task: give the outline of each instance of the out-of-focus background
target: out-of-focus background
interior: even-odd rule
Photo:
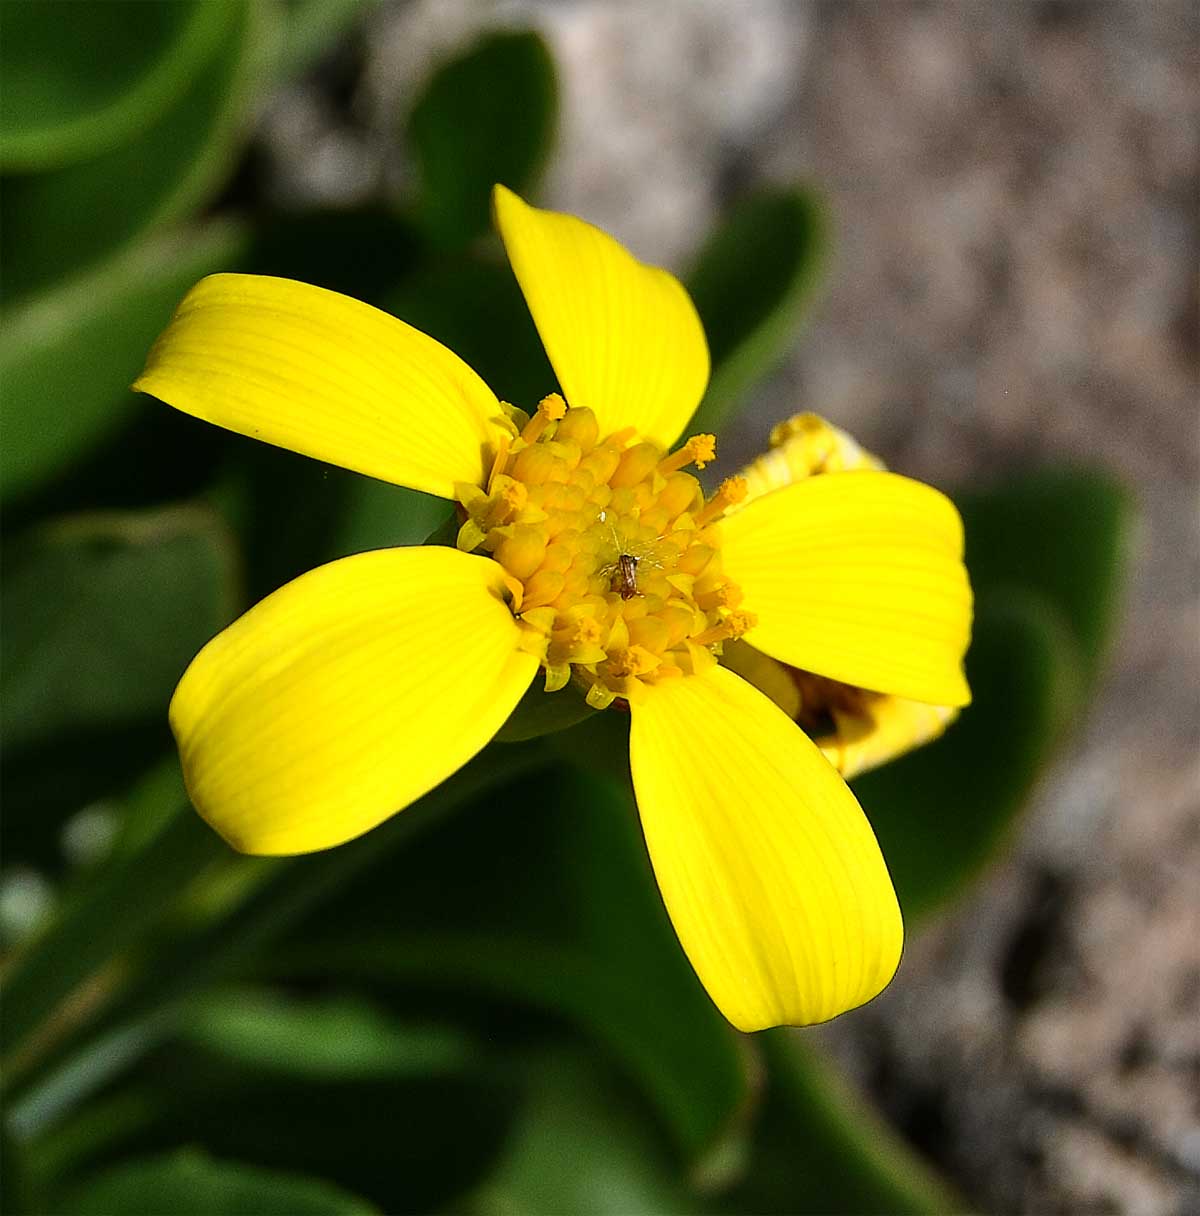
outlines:
[[[1121,626],[1090,706],[1075,719],[1006,844],[982,878],[911,933],[900,975],[880,1000],[810,1035],[974,1211],[1184,1215],[1200,1204],[1200,409],[1198,318],[1200,179],[1200,9],[1187,1],[948,3],[754,0],[674,2],[399,0],[346,10],[296,72],[257,92],[235,172],[203,207],[224,216],[373,212],[419,187],[402,119],[437,67],[494,30],[538,30],[559,74],[558,136],[537,200],[597,222],[645,259],[683,270],[730,205],[770,184],[800,185],[822,195],[833,234],[820,288],[779,359],[723,435],[722,465],[733,468],[760,450],[773,423],[802,409],[822,413],[902,472],[957,491],[982,492],[1044,466],[1088,466],[1116,477],[1133,502]],[[1030,552],[1052,547],[1057,518],[1017,516]],[[42,519],[37,489],[17,498],[15,532]],[[960,805],[940,807],[948,822],[974,813],[967,787]],[[125,178],[130,196],[139,191],[136,163]]]

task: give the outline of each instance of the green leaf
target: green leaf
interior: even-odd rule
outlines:
[[[0,1125],[0,1209],[10,1216],[20,1216],[25,1213],[34,1213],[46,1210],[44,1205],[34,1201],[26,1167],[24,1147],[18,1143],[6,1123]]]
[[[9,1075],[13,1117],[29,1136],[45,1129],[162,1040],[188,997],[207,984],[239,972],[308,915],[352,884],[357,891],[363,875],[462,805],[546,763],[538,747],[517,745],[487,750],[407,810],[366,835],[335,850],[298,858],[262,860],[258,883],[239,900],[127,976],[129,983],[106,1008],[91,1011],[99,1020],[76,1030],[44,1058],[24,1062],[19,1076]],[[228,858],[228,847],[189,810],[183,810],[142,850],[119,854],[113,866],[64,910],[60,924],[32,945],[6,985],[5,1013],[0,1035],[15,1044],[82,975],[134,940],[127,933],[155,931],[177,906],[173,896],[210,861],[212,848]]]
[[[375,993],[385,981],[405,991],[469,992],[559,1015],[604,1045],[647,1092],[681,1154],[694,1161],[714,1152],[733,1131],[748,1093],[746,1066],[737,1038],[703,991],[675,938],[653,880],[631,799],[612,783],[561,771],[488,798],[416,843],[386,871],[365,880],[297,932],[293,949],[277,956],[282,973],[349,975],[369,984]]]
[[[389,211],[370,209],[349,211],[320,211],[267,213],[257,219],[246,254],[237,267],[239,271],[293,278],[379,306],[385,306],[389,293],[419,266],[425,255],[423,239],[412,223]]]
[[[975,700],[941,739],[855,781],[854,789],[875,830],[910,927],[962,891],[1010,837],[1014,822],[1060,739],[1063,727],[1079,703],[1080,671],[1077,648],[1059,612],[1035,592],[995,592],[978,598],[973,643],[967,657],[967,674]]]
[[[570,1213],[574,1216],[664,1216],[697,1210],[696,1201],[673,1175],[666,1155],[645,1109],[611,1075],[581,1053],[548,1053],[525,1069],[527,1093],[502,1156],[482,1188],[460,1205],[470,1216],[540,1216],[545,1213]]]
[[[5,169],[46,167],[93,155],[129,137],[182,91],[219,36],[224,23],[223,5],[191,0],[147,5],[138,0],[107,0],[102,5],[86,0],[5,0],[4,37],[0,46],[0,74],[5,82],[0,108],[0,163]]]
[[[48,928],[23,951],[5,979],[5,1017],[0,1026],[0,1050],[10,1056],[64,1000],[117,953],[141,941],[156,928],[155,915],[162,916],[187,881],[228,851],[226,845],[188,808],[170,819],[144,849],[117,860],[91,884],[62,906]]]
[[[535,678],[533,682],[495,737],[498,742],[511,743],[544,736],[564,730],[592,718],[596,712],[589,706],[573,685],[554,693],[545,693],[542,678]]]
[[[330,556],[334,558],[378,548],[424,543],[452,519],[453,505],[437,497],[354,474],[346,474],[347,490],[343,504],[341,522],[334,536]]]
[[[106,151],[55,170],[6,178],[0,198],[0,253],[5,269],[5,304],[92,265],[150,231],[190,212],[209,197],[231,173],[246,124],[246,111],[255,78],[253,67],[261,11],[240,0],[208,5],[223,17],[220,36],[185,91],[134,138]],[[173,8],[171,4],[156,4],[152,10]]]
[[[708,390],[688,429],[693,432],[704,430],[720,433],[756,382],[772,370],[791,345],[799,322],[825,272],[830,223],[824,206],[815,196],[800,190],[773,190],[757,193],[733,207],[699,252],[686,284],[702,319],[709,344],[713,368]]]
[[[164,714],[175,683],[195,652],[231,617],[234,604],[233,556],[226,536],[212,513],[197,507],[173,507],[150,513],[109,513],[68,517],[40,527],[10,549],[3,591],[7,668],[6,694],[0,719],[6,747],[18,747],[59,734],[135,722]]]
[[[378,1210],[367,1202],[320,1179],[268,1170],[240,1163],[217,1161],[191,1149],[154,1158],[129,1162],[101,1174],[55,1208],[65,1216],[157,1216],[169,1212],[188,1213],[192,1216],[368,1216]]]
[[[189,805],[178,756],[173,752],[139,777],[121,797],[118,829],[111,853],[114,857],[131,854],[148,844],[174,816]]]
[[[184,507],[144,513],[100,513],[59,518],[20,537],[6,549],[7,574],[0,597],[6,632],[7,691],[0,713],[0,738],[3,742],[4,847],[8,856],[55,873],[64,869],[63,830],[69,816],[94,803],[94,814],[117,814],[125,800],[114,797],[170,747],[166,709],[176,681],[196,651],[231,618],[238,595],[235,561],[227,535],[210,511]],[[145,839],[183,799],[170,791],[175,772],[157,790],[168,795],[167,804],[147,807],[135,832]]]
[[[400,1024],[367,1001],[349,996],[299,1000],[263,989],[240,988],[202,995],[190,1006],[181,1030],[187,1042],[242,1066],[312,1078],[387,1078],[460,1071],[479,1054],[477,1046],[465,1033],[443,1024]]]
[[[557,384],[515,278],[507,264],[467,257],[438,261],[416,270],[386,297],[385,306],[394,315],[442,342],[469,364],[502,399],[530,409]]]
[[[1060,612],[1076,641],[1086,683],[1090,688],[1098,676],[1110,646],[1125,586],[1135,514],[1134,503],[1126,488],[1104,471],[1080,469],[1049,469],[1025,475],[988,491],[958,498],[967,533],[967,562],[974,587],[982,594],[1006,588],[1028,588],[1046,597]]]
[[[1126,574],[1133,510],[1127,491],[1105,473],[1079,470],[1045,470],[959,500],[966,530],[966,558],[977,597],[976,626],[966,666],[975,701],[941,740],[857,781],[854,785],[879,837],[907,917],[915,922],[957,895],[1008,840],[1012,826],[1072,716],[1080,710],[1101,669],[1113,632]]]
[[[216,1156],[271,1170],[307,1174],[348,1189],[389,1213],[459,1210],[453,1200],[477,1183],[500,1146],[516,1090],[513,1080],[483,1071],[450,1074],[361,1076],[353,1079],[289,1076],[174,1047],[163,1049],[120,1087],[37,1144],[36,1161],[42,1176],[74,1176],[132,1156],[163,1152],[182,1143],[195,1145]],[[187,1206],[151,1211],[194,1211]]]
[[[420,183],[417,206],[420,219],[432,238],[443,246],[463,245],[488,228],[492,185],[502,183],[522,194],[535,186],[552,144],[557,114],[557,89],[553,61],[540,35],[531,32],[491,33],[461,56],[442,66],[428,83],[409,117],[408,136]]]
[[[221,226],[201,232],[178,232],[144,244],[100,268],[28,301],[9,315],[0,338],[0,375],[5,391],[5,443],[0,449],[0,480],[5,498],[23,493],[83,455],[130,418],[142,400],[127,389],[141,368],[148,350],[187,288],[203,275],[228,266],[236,257],[242,241],[236,230]]]
[[[723,1197],[720,1209],[729,1213],[818,1214],[857,1216],[862,1213],[888,1213],[894,1216],[931,1216],[967,1210],[964,1204],[934,1172],[807,1042],[803,1033],[782,1028],[755,1036],[767,1066],[765,1101],[755,1131],[743,1182]]]

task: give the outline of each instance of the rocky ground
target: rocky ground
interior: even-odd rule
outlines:
[[[829,1043],[916,1141],[987,1211],[1179,1215],[1200,1210],[1200,579],[1197,302],[1200,187],[1200,8],[1186,2],[911,3],[906,0],[672,0],[661,2],[427,0],[381,6],[357,35],[367,68],[348,103],[309,83],[277,100],[264,116],[263,137],[282,199],[352,201],[403,175],[389,121],[432,61],[482,27],[536,23],[552,43],[566,90],[561,148],[545,193],[550,203],[587,215],[654,261],[683,262],[726,197],[759,180],[809,181],[831,198],[840,236],[830,287],[784,367],[758,395],[731,441],[736,457],[754,452],[777,417],[814,408],[849,429],[901,471],[952,486],[1049,460],[1092,461],[1118,471],[1139,496],[1142,516],[1125,628],[1100,700],[1041,792],[1008,859],[955,915],[912,941],[901,975],[884,998],[828,1031]]]

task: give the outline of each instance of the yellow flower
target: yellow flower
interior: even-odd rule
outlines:
[[[437,785],[489,742],[542,668],[548,691],[574,681],[597,708],[618,699],[631,713],[630,763],[645,836],[665,903],[685,951],[719,1009],[740,1029],[819,1022],[872,998],[893,976],[902,947],[902,922],[890,880],[867,820],[833,766],[775,702],[718,662],[725,642],[739,637],[789,666],[861,689],[948,707],[970,700],[961,667],[972,614],[957,511],[937,490],[883,471],[807,478],[747,501],[747,479],[729,479],[707,500],[686,466],[712,459],[712,436],[698,436],[668,455],[705,391],[710,363],[703,331],[687,293],[669,273],[639,263],[611,238],[574,217],[536,210],[500,186],[494,200],[499,232],[560,384],[530,416],[499,401],[473,370],[434,340],[368,305],[293,281],[231,274],[205,278],[185,298],[134,386],[209,422],[460,504],[459,548],[427,546],[366,552],[313,570],[271,595],[203,648],[181,680],[169,711],[191,798],[202,816],[239,850],[284,855],[329,847],[363,833]]]
[[[958,706],[933,704],[850,685],[789,667],[740,639],[725,647],[722,662],[764,692],[806,730],[829,761],[848,781],[940,736],[958,715]],[[770,450],[742,471],[748,487],[746,502],[811,476],[866,470],[883,471],[884,463],[844,432],[814,414],[804,412],[775,427],[770,435]]]

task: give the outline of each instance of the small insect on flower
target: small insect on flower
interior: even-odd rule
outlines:
[[[820,427],[799,426],[761,460],[708,493],[694,474],[715,458],[713,435],[680,439],[708,384],[709,357],[702,325],[684,288],[668,272],[640,263],[610,237],[575,217],[534,208],[501,186],[493,193],[497,228],[560,385],[528,411],[505,403],[453,352],[398,319],[338,294],[285,279],[217,274],[194,286],[155,345],[135,387],[208,422],[458,504],[456,543],[377,550],[320,566],[270,595],[203,648],[183,675],[169,709],[189,794],[199,813],[239,850],[286,855],[332,847],[365,832],[431,790],[490,742],[540,675],[545,696],[580,695],[596,711],[616,704],[629,711],[630,767],[645,839],[666,908],[695,971],[724,1015],[741,1030],[824,1021],[877,995],[897,969],[903,936],[899,906],[872,830],[842,776],[935,732],[971,697],[961,668],[972,620],[961,522],[953,505],[935,489],[885,471]]]
[[[618,567],[617,588],[622,599],[629,600],[638,594],[637,583],[637,576],[638,558],[629,554],[621,553],[618,558]]]

